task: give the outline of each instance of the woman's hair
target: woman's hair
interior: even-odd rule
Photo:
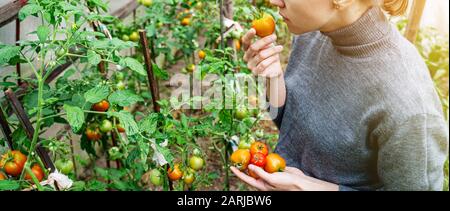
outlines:
[[[389,14],[393,16],[399,16],[405,14],[408,8],[409,2],[409,0],[382,0],[382,8]]]

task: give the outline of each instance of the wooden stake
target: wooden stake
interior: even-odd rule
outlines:
[[[410,42],[415,43],[420,27],[421,20],[425,6],[426,0],[414,0],[413,3],[412,8],[410,12],[408,20],[409,20],[406,29],[405,36]]]
[[[160,107],[158,103],[157,103],[160,99],[159,92],[158,83],[154,75],[153,70],[152,62],[151,58],[151,54],[148,43],[148,39],[147,39],[145,30],[139,30],[140,38],[141,43],[143,51],[147,73],[147,75],[151,93],[153,105],[154,107],[154,111],[158,113],[160,112]]]
[[[17,98],[13,91],[9,88],[5,93],[5,94],[9,100],[11,106],[24,129],[27,135],[30,140],[33,138],[34,130],[34,129],[25,111],[20,102]],[[36,148],[36,152],[43,162],[46,168],[51,170],[52,173],[55,169],[55,167],[48,154],[44,148],[37,144]]]

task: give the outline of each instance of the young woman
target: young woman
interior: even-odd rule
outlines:
[[[254,41],[256,30],[250,30],[243,39],[246,52],[244,58],[255,75],[271,78],[270,103],[272,111],[279,111],[274,120],[280,130],[280,136],[276,151],[286,159],[288,166],[284,172],[269,174],[254,166],[248,167],[262,178],[256,180],[232,167],[232,171],[243,181],[260,190],[443,190],[443,165],[448,155],[448,126],[443,116],[442,108],[426,65],[414,46],[405,39],[388,21],[386,16],[403,14],[408,6],[408,0],[271,0],[272,4],[277,6],[291,32],[296,35],[292,47],[289,63],[284,73],[280,63],[281,46],[274,45],[277,36],[273,35]]]

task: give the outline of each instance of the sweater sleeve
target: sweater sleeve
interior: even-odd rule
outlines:
[[[380,181],[382,185],[381,190],[437,190],[441,191],[443,188],[444,174],[443,169],[444,163],[448,155],[448,147],[449,143],[448,136],[448,127],[445,121],[442,117],[433,115],[422,114],[411,117],[394,129],[392,134],[384,140],[378,141],[378,161],[377,170]]]
[[[381,186],[378,190],[426,190],[441,191],[443,188],[444,174],[443,169],[444,163],[448,156],[448,146],[449,142],[448,128],[445,121],[442,117],[431,115],[422,114],[411,117],[402,124],[394,128],[391,135],[378,141],[378,156],[377,171]],[[355,190],[354,188],[345,186],[340,186],[340,191],[348,191]]]

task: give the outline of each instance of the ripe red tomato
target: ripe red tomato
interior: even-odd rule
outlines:
[[[250,164],[256,165],[256,166],[260,167],[264,167],[266,164],[266,156],[264,154],[260,153],[254,153],[256,154],[252,154],[251,157]]]
[[[266,164],[264,168],[266,172],[271,173],[284,171],[286,164],[285,160],[278,154],[274,153],[270,153],[266,158]]]
[[[39,164],[34,164],[31,169],[32,172],[39,182],[43,180],[44,176],[44,173],[42,169]],[[32,178],[30,174],[26,173],[25,175],[25,179],[31,181],[33,184]]]
[[[20,175],[23,169],[25,163],[27,159],[27,157],[19,151],[15,150],[14,151],[10,151],[3,155],[2,154],[2,158],[0,162],[0,168],[3,168],[8,175],[15,176],[15,177]]]
[[[232,164],[237,168],[242,171],[246,169],[248,167],[251,157],[250,151],[247,149],[239,149],[234,152],[233,153],[230,157]]]
[[[171,181],[176,181],[183,177],[183,172],[181,170],[179,166],[179,164],[175,164],[174,167],[174,169],[170,168],[168,170],[168,176]]]
[[[275,23],[274,18],[270,15],[266,14],[260,19],[254,20],[252,23],[252,29],[253,27],[256,31],[256,34],[260,37],[265,37],[270,35],[274,33],[275,31]]]
[[[93,141],[97,141],[101,139],[102,135],[98,127],[97,127],[93,125],[89,126],[88,126],[86,130],[85,134],[88,139],[88,140]]]
[[[93,105],[92,108],[95,111],[104,112],[108,110],[110,106],[109,102],[107,100],[103,100]]]
[[[261,153],[262,154],[265,156],[269,155],[268,154],[268,148],[266,144],[261,142],[255,142],[251,145],[250,150],[251,154]]]

